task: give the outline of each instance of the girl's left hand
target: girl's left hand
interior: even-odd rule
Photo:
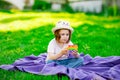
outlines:
[[[74,56],[77,58],[79,58],[78,51],[74,50],[71,51],[71,52],[73,55]]]

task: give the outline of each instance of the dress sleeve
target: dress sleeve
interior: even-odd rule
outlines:
[[[55,41],[51,40],[48,45],[47,52],[54,53],[54,48],[55,44],[54,46],[54,42]]]

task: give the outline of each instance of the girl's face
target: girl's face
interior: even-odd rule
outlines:
[[[60,30],[59,34],[60,36],[60,38],[59,42],[62,43],[67,43],[68,39],[69,41],[69,37],[70,33],[69,35],[69,30]]]

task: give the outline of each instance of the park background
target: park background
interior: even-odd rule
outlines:
[[[99,56],[103,57],[110,56],[120,56],[120,52],[119,54],[120,48],[120,0],[0,0],[0,65],[5,64],[11,64],[16,60],[24,57],[33,54],[37,56],[42,53],[46,52],[48,43],[54,36],[51,30],[55,25],[55,23],[59,20],[66,20],[70,22],[72,27],[74,28],[74,32],[72,35],[72,39],[71,39],[73,43],[78,45],[79,47],[79,51],[80,53],[89,54],[93,57]],[[55,80],[60,79],[55,75],[50,75],[46,76],[40,75],[35,75],[30,73],[26,73],[18,71],[9,71],[1,70],[0,68],[0,80],[51,80]],[[69,80],[68,77],[64,76],[63,75],[62,80]]]

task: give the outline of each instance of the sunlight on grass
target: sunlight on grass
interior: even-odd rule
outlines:
[[[85,23],[92,25],[97,24],[95,23],[99,23],[99,24],[104,20],[106,20],[106,18],[93,16],[87,16],[83,13],[70,14],[68,13],[51,13],[47,12],[43,13],[39,12],[38,13],[34,12],[18,12],[11,14],[4,13],[0,12],[0,31],[4,32],[5,31],[12,31],[25,30],[29,30],[43,26],[49,25],[49,24],[54,26],[57,21],[60,20],[66,20],[70,21],[72,27],[78,27],[80,25],[87,24]],[[114,23],[109,24],[105,23],[100,24],[103,25],[101,24],[105,25],[104,24],[106,25],[103,27],[107,28],[111,28],[116,27],[116,28],[120,26],[119,22],[118,24],[117,22],[116,26],[114,26]]]
[[[11,23],[1,24],[0,25],[1,26],[0,29],[2,31],[11,31],[24,30],[30,30],[34,28],[35,28],[48,24],[50,24],[50,21],[45,21],[44,19],[44,21],[40,19],[30,19],[32,20],[20,21],[20,20],[9,22]]]
[[[1,17],[0,22],[0,27],[1,25],[0,30],[1,31],[12,31],[25,30],[29,30],[43,26],[49,25],[50,24],[55,25],[55,23],[59,20],[67,20],[71,22],[71,26],[73,27],[77,27],[79,25],[86,24],[84,23],[95,24],[91,21],[86,21],[88,20],[80,21],[78,20],[85,19],[86,17],[86,15],[82,13],[83,14],[76,14],[72,15],[74,14],[64,13],[58,13],[60,14],[56,13],[38,13],[30,12],[26,13],[18,12],[14,14],[12,14],[0,13],[2,16],[0,16]],[[82,16],[81,18],[79,17]],[[73,17],[75,18],[72,18]]]
[[[4,13],[0,12],[0,31],[4,32],[5,31],[12,31],[25,30],[29,30],[43,26],[49,25],[49,24],[54,26],[57,21],[60,20],[65,20],[70,21],[72,27],[78,27],[80,25],[86,24],[95,25],[93,24],[105,25],[102,27],[109,28],[114,28],[112,27],[118,28],[120,25],[120,23],[115,23],[118,21],[120,22],[119,17],[118,18],[114,17],[116,18],[112,18],[110,17],[109,19],[104,17],[92,16],[88,16],[83,13],[77,13],[73,14],[67,13],[55,13],[43,12],[45,13],[39,12],[18,12],[11,14]],[[116,22],[113,22],[111,21],[114,19],[116,19]],[[110,21],[112,22],[112,23],[107,22]]]
[[[115,24],[117,25],[111,24],[105,24],[105,28],[120,28],[120,23]]]

